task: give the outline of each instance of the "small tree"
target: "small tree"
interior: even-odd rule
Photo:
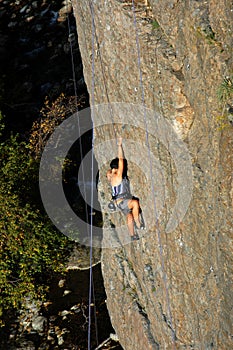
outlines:
[[[31,151],[35,158],[39,158],[43,150],[46,143],[53,132],[58,125],[65,119],[74,113],[79,109],[83,108],[86,104],[86,96],[82,95],[79,97],[71,96],[67,97],[62,93],[56,100],[52,102],[47,98],[46,99],[43,107],[40,112],[41,117],[34,122],[33,125],[30,138],[30,147]]]

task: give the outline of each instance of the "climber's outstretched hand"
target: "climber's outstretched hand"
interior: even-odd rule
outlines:
[[[122,137],[118,137],[118,141],[117,144],[118,146],[122,146]]]

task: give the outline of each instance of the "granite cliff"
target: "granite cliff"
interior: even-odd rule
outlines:
[[[96,106],[105,105],[103,112],[98,106],[93,116],[94,124],[99,125],[95,132],[95,150],[100,169],[99,198],[103,210],[105,247],[102,252],[102,269],[107,297],[107,304],[112,323],[122,346],[125,350],[170,349],[232,349],[232,285],[232,224],[233,182],[232,173],[233,155],[232,151],[233,65],[233,7],[230,1],[203,1],[155,0],[131,2],[120,0],[72,1],[75,15],[85,79],[90,95]],[[117,154],[114,142],[107,146],[109,155],[98,145],[114,138],[118,132],[123,137],[130,178],[134,193],[140,200],[147,227],[140,240],[132,243],[122,242],[119,226],[125,219],[118,213],[109,213],[105,208],[109,198],[105,175],[108,160]],[[109,226],[116,245],[108,248]],[[177,148],[178,143],[185,152],[176,159]],[[164,130],[160,120],[167,125]],[[156,201],[157,211],[153,208]],[[145,150],[149,149],[148,157]]]

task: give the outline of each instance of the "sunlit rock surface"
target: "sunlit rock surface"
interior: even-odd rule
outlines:
[[[227,115],[226,104],[233,104],[231,92],[221,100],[218,90],[225,78],[232,76],[233,10],[231,1],[151,1],[147,8],[144,2],[135,2],[135,19],[131,2],[112,0],[106,1],[102,0],[94,1],[83,0],[73,2],[86,83],[90,94],[90,100],[96,104],[107,104],[107,108],[120,102],[118,113],[114,110],[112,122],[95,130],[95,154],[100,167],[99,197],[103,210],[110,197],[105,175],[107,167],[106,160],[116,156],[115,136],[120,133],[124,139],[125,151],[128,162],[128,172],[135,195],[140,198],[147,227],[140,240],[132,243],[122,242],[118,227],[125,219],[118,213],[104,213],[104,232],[108,234],[110,226],[113,235],[110,239],[118,241],[117,247],[102,249],[102,266],[107,296],[107,305],[114,328],[124,349],[210,349],[223,350],[232,348],[231,328],[232,324],[232,273],[232,204],[233,200],[232,179],[232,126]],[[177,166],[174,149],[155,133],[150,134],[159,117],[168,122],[177,138],[187,148],[190,158],[187,162],[187,168],[191,163],[192,174],[183,172],[183,179],[188,192],[192,186],[192,194],[189,204],[178,175],[183,171]],[[183,218],[176,207],[179,219],[169,232],[166,228],[177,200],[184,201],[187,211]],[[157,184],[152,192],[150,173],[154,174],[158,170],[162,170],[164,193]],[[125,111],[121,104],[140,105],[138,113],[127,113],[127,122],[121,115]],[[153,157],[157,160],[151,169],[145,150],[149,147]],[[105,122],[105,117],[97,113],[92,116],[98,125]],[[106,147],[106,152],[100,149],[101,143],[112,138],[112,147]],[[161,202],[156,221],[153,198]],[[156,119],[140,111],[145,107],[155,112]],[[109,236],[105,236],[103,243],[108,246]],[[159,190],[164,198],[154,197]],[[146,131],[149,131],[149,146],[146,137]],[[110,107],[106,120],[112,115]],[[147,127],[140,127],[145,121],[146,116]],[[164,131],[169,141],[170,134]],[[121,124],[112,128],[113,123]]]

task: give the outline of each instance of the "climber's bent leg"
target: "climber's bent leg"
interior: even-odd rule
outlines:
[[[131,211],[132,209],[132,213],[134,221],[138,229],[139,228],[140,228],[139,211],[140,207],[139,205],[139,201],[135,199],[132,199],[128,201],[128,207]]]

